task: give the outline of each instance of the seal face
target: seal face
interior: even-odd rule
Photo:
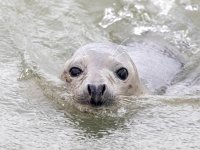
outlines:
[[[123,47],[112,43],[91,43],[93,44],[88,44],[84,46],[77,50],[74,54],[66,63],[63,71],[61,76],[62,80],[66,81],[68,89],[73,95],[74,99],[81,103],[89,104],[98,106],[100,105],[109,103],[116,99],[117,96],[122,95],[126,96],[133,95],[139,95],[143,93],[143,89],[138,76],[137,70],[133,62]]]

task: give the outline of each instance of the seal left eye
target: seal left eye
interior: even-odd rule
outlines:
[[[122,67],[123,68],[118,69],[116,72],[117,75],[119,79],[124,80],[126,80],[128,76],[128,70],[127,69]]]
[[[78,76],[83,72],[80,68],[76,67],[72,67],[69,72],[72,77],[77,77]]]

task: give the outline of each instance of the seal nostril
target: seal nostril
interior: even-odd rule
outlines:
[[[103,95],[106,89],[106,85],[104,83],[102,86],[102,90],[101,94]]]
[[[87,86],[89,95],[92,96],[96,95],[96,86],[91,84],[87,84],[89,85]]]
[[[104,84],[97,86],[90,84],[87,85],[88,94],[91,96],[97,96],[97,95],[101,96],[105,93],[106,87],[106,85]]]
[[[91,95],[91,85],[89,83],[88,86],[87,85],[89,95]]]

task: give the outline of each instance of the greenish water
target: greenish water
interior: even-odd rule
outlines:
[[[196,0],[121,0],[117,1],[73,0],[54,0],[50,1],[44,0],[0,0],[0,68],[1,72],[0,79],[0,149],[7,150],[14,149],[18,150],[27,149],[101,149],[122,149],[161,150],[168,149],[172,150],[179,149],[196,150],[200,149],[200,69],[200,43],[199,39],[200,27],[200,2]],[[162,75],[161,81],[167,79],[164,85],[164,92],[162,92],[163,85],[159,84],[161,88],[160,95],[147,95],[140,97],[122,97],[117,105],[109,107],[95,108],[74,104],[65,90],[65,85],[59,78],[64,63],[76,49],[85,44],[92,42],[107,42],[109,41],[128,46],[130,55],[138,64],[140,72],[147,78],[153,79],[154,76]],[[176,56],[175,58],[181,65],[165,63],[168,59],[161,58],[156,51],[163,50],[168,50]],[[144,72],[139,57],[146,58],[145,56],[152,56],[149,64],[158,64],[159,69],[151,70]],[[153,50],[153,55],[134,53],[133,49],[140,49],[140,46],[135,45],[138,41]],[[161,71],[169,71],[165,67],[170,67],[171,76],[168,76]],[[157,84],[149,86],[156,88]]]

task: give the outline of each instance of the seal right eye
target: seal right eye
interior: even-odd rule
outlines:
[[[72,67],[69,71],[69,72],[72,78],[73,77],[77,77],[83,72],[80,68],[76,67]]]

